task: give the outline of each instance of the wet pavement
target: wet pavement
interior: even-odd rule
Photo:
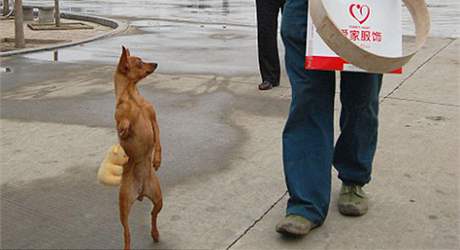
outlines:
[[[125,17],[130,19],[147,18],[190,21],[204,23],[215,23],[234,24],[255,26],[256,22],[255,17],[255,0],[182,0],[170,1],[166,0],[150,1],[137,0],[127,1],[119,0],[115,1],[109,0],[94,1],[88,0],[61,0],[62,10],[67,11],[108,16]],[[460,2],[456,0],[426,0],[432,17],[433,27],[431,35],[439,37],[460,37]],[[413,33],[413,26],[407,9],[403,8],[403,22],[405,34],[409,34]],[[41,0],[30,0],[27,2],[45,2]]]
[[[204,25],[193,23],[157,21],[153,20],[137,20],[131,22],[130,33],[102,40],[76,47],[58,50],[58,60],[62,62],[69,62],[76,63],[84,61],[93,63],[114,64],[120,53],[121,45],[126,46],[147,61],[154,61],[159,63],[159,72],[166,73],[209,73],[223,75],[247,75],[257,73],[256,29],[238,26],[209,24]],[[46,52],[30,54],[24,57],[48,61],[54,60],[54,52]]]
[[[139,1],[134,1],[61,1],[62,11],[114,17],[130,24],[131,28],[127,34],[76,47],[58,50],[58,60],[64,62],[86,62],[108,64],[115,63],[121,44],[125,45],[147,60],[159,62],[161,73],[208,73],[229,75],[240,74],[247,75],[257,73],[257,58],[255,16],[255,3],[251,1],[218,1],[214,0],[206,1]],[[45,60],[54,60],[54,52],[28,54],[26,58]],[[30,3],[43,4],[43,1],[37,1],[31,0]]]
[[[131,25],[130,31],[123,35],[76,47],[58,50],[58,60],[65,62],[85,62],[109,64],[115,63],[117,55],[122,44],[132,48],[141,56],[147,60],[155,61],[160,63],[160,72],[167,73],[205,73],[230,75],[241,74],[245,75],[257,73],[256,31],[255,8],[254,1],[244,0],[233,1],[221,0],[143,1],[138,0],[130,1],[71,1],[61,1],[62,10],[79,13],[107,16],[123,20]],[[460,2],[453,0],[442,1],[438,0],[427,0],[432,17],[432,30],[431,35],[437,37],[460,37]],[[406,9],[404,7],[403,20],[405,34],[413,34],[413,26]],[[54,52],[28,54],[27,58],[43,60],[54,60]],[[282,55],[284,49],[280,40],[279,46]],[[44,1],[32,0],[30,2],[42,3]]]
[[[185,20],[206,23],[218,23],[248,25],[255,25],[255,1],[249,0],[178,0],[174,1],[162,0],[153,1],[137,0],[126,1],[124,0],[103,0],[99,1],[83,0],[61,0],[60,4],[63,11],[82,13],[107,16],[125,17],[130,19],[145,18],[149,18],[175,20]],[[31,3],[43,3],[43,0],[30,0]]]
[[[150,204],[143,202],[132,214],[135,247],[180,248],[189,245],[199,248],[206,245],[228,245],[234,236],[262,211],[243,212],[233,208],[244,201],[235,201],[226,209],[220,206],[235,198],[234,192],[242,193],[245,187],[227,185],[218,192],[210,192],[216,185],[199,187],[214,178],[247,182],[246,178],[254,179],[254,174],[243,174],[248,164],[235,167],[233,162],[245,154],[237,153],[245,140],[243,128],[235,124],[232,115],[235,109],[250,113],[259,110],[272,101],[270,97],[257,97],[258,102],[249,104],[254,96],[237,95],[220,86],[242,84],[240,80],[230,77],[257,76],[255,29],[245,21],[253,17],[238,12],[238,4],[233,3],[233,10],[224,2],[217,12],[206,4],[187,1],[177,4],[143,1],[142,7],[135,7],[142,2],[116,2],[62,1],[63,10],[110,16],[115,15],[132,25],[129,31],[123,35],[53,52],[36,53],[2,59],[1,66],[11,68],[11,73],[1,75],[2,161],[2,246],[9,248],[119,248],[121,234],[116,203],[117,189],[100,187],[95,181],[95,172],[105,151],[116,139],[113,127],[113,109],[114,105],[112,81],[113,66],[117,61],[122,44],[130,48],[132,53],[159,64],[159,72],[140,86],[143,94],[157,106],[164,155],[162,167],[159,173],[165,198],[165,206],[160,225],[164,244],[152,246],[145,238],[148,226],[145,209]],[[223,231],[211,241],[202,237],[192,243],[193,234],[185,235],[191,225],[200,223],[227,210],[227,215],[244,218],[231,223],[232,230]],[[287,99],[266,115],[270,116],[282,116],[288,104]],[[225,16],[241,16],[241,21],[226,23]],[[271,200],[261,196],[261,209],[271,205]],[[202,201],[195,204],[185,201],[200,196]],[[167,16],[167,20],[151,19],[162,13]],[[239,8],[248,11],[246,4],[241,3]],[[24,220],[34,226],[25,228]],[[191,17],[202,16],[198,23]],[[198,226],[198,235],[202,234],[203,227]],[[16,240],[26,235],[31,235],[24,240]],[[198,211],[202,214],[187,218]],[[240,174],[227,173],[232,169]],[[176,191],[185,188],[190,191]]]
[[[1,180],[2,246],[8,248],[83,248],[112,249],[120,246],[121,229],[118,220],[116,188],[106,188],[96,184],[95,175],[103,154],[111,144],[116,142],[116,136],[113,126],[113,112],[114,102],[112,80],[113,66],[40,61],[21,58],[2,59],[1,67],[7,65],[13,69],[13,73],[2,76],[2,92],[1,111],[2,125],[1,142],[2,175]],[[272,126],[273,120],[280,125],[289,103],[287,98],[281,99],[258,94],[252,79],[210,75],[177,75],[155,74],[144,81],[140,87],[142,94],[155,104],[158,114],[163,150],[163,162],[159,173],[165,199],[165,206],[160,219],[160,229],[164,238],[161,244],[153,245],[148,239],[148,202],[137,204],[131,216],[135,246],[139,248],[184,248],[187,244],[198,248],[229,245],[244,227],[271,205],[270,195],[278,193],[274,188],[283,186],[281,181],[267,189],[265,182],[281,178],[279,166],[261,174],[260,167],[252,163],[254,151],[240,151],[248,140],[246,127],[252,120],[252,115],[268,121],[266,125]],[[253,211],[239,210],[249,199],[239,197],[254,194],[245,192],[258,178],[258,184],[253,190],[274,190],[268,196],[262,195],[255,198],[261,206]],[[239,217],[211,240],[203,236],[205,228],[213,225],[208,218],[215,217],[215,224],[221,219],[229,220],[228,216]],[[280,139],[278,132],[276,137],[260,138],[256,141],[268,140],[271,146]],[[193,234],[183,233],[196,224],[197,239],[193,239]],[[277,146],[273,146],[269,152],[258,153],[258,157],[271,154],[279,150]],[[276,95],[287,93],[288,88],[278,88]],[[276,102],[276,105],[264,112],[264,107]],[[282,191],[271,198],[284,194]],[[243,118],[250,122],[241,123]],[[250,150],[260,150],[257,146]],[[17,237],[26,237],[19,241]]]
[[[159,224],[162,241],[156,245],[149,238],[149,202],[137,203],[130,218],[133,235],[133,247],[163,249],[220,249],[224,248],[263,249],[272,247],[299,248],[326,248],[331,244],[336,250],[343,246],[354,248],[346,239],[357,236],[366,250],[377,243],[387,249],[410,248],[459,248],[458,209],[453,201],[459,198],[455,184],[458,177],[454,164],[439,164],[447,162],[458,162],[458,110],[460,106],[456,92],[458,75],[455,70],[458,60],[458,40],[443,38],[431,38],[425,49],[414,58],[401,76],[387,76],[382,93],[383,131],[383,138],[377,158],[375,185],[370,187],[378,214],[354,221],[356,227],[370,226],[366,233],[358,235],[347,227],[350,223],[331,208],[331,224],[318,230],[312,241],[284,241],[273,235],[273,225],[283,212],[286,196],[281,164],[281,132],[289,108],[290,92],[285,74],[279,88],[263,93],[255,89],[259,79],[257,68],[254,1],[185,0],[181,1],[76,1],[61,1],[63,10],[116,17],[129,23],[131,28],[123,35],[57,51],[57,62],[53,51],[3,58],[0,66],[12,69],[9,73],[2,72],[0,77],[1,103],[1,245],[5,248],[45,248],[112,249],[121,247],[121,227],[118,221],[117,189],[102,187],[95,180],[97,168],[106,150],[116,139],[113,122],[114,101],[112,75],[122,44],[131,47],[131,53],[159,63],[159,71],[140,84],[141,93],[154,103],[158,113],[164,157],[159,173],[166,204],[160,215]],[[453,10],[452,17],[439,27],[451,27],[456,15],[455,0],[430,7]],[[416,147],[434,140],[438,162],[425,158],[432,154]],[[435,30],[434,35],[451,36],[451,28]],[[398,196],[390,197],[384,192],[389,185]],[[435,89],[432,82],[442,78],[443,86]],[[329,235],[334,232],[342,237],[339,242]],[[409,220],[412,211],[418,211],[415,221]],[[405,233],[408,237],[397,241],[393,239]],[[411,204],[410,210],[395,207]],[[334,179],[334,196],[339,186]],[[403,140],[411,146],[402,146],[398,140]],[[390,228],[398,224],[403,232]],[[436,232],[437,240],[428,240]],[[374,225],[385,225],[383,231]],[[408,159],[421,158],[416,163]],[[432,196],[440,202],[433,203]]]
[[[431,29],[430,36],[441,37],[460,37],[460,1],[454,0],[424,0],[428,5],[428,9],[430,13],[432,25]],[[403,32],[406,34],[411,35],[415,34],[414,26],[407,9],[403,8]]]

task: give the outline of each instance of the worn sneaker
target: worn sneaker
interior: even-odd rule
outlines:
[[[348,185],[342,184],[342,185],[338,201],[338,208],[340,213],[347,216],[360,216],[366,214],[368,210],[368,198],[362,189],[362,187],[358,185]]]
[[[311,230],[315,227],[313,223],[301,216],[295,215],[288,215],[282,219],[276,226],[276,231],[281,234],[291,236],[300,236],[308,234]]]

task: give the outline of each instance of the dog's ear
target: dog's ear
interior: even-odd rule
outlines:
[[[121,54],[118,66],[118,71],[120,71],[122,73],[128,73],[129,67],[128,69],[128,64],[129,50],[122,46],[122,54]]]

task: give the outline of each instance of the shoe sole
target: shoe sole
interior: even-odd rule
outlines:
[[[347,216],[352,216],[354,217],[361,216],[367,213],[368,209],[367,208],[365,209],[360,210],[354,206],[349,204],[345,204],[347,205],[338,205],[338,209],[341,214]]]
[[[273,86],[269,88],[259,88],[261,87],[257,88],[262,91],[269,90],[270,90],[274,87]]]
[[[298,237],[303,236],[309,233],[310,231],[311,230],[304,231],[300,231],[296,230],[288,229],[284,227],[277,227],[275,231],[285,236],[292,237]]]
[[[272,89],[276,87],[279,87],[280,85],[281,84],[275,85],[272,84],[270,88],[266,88],[262,89],[259,87],[258,89],[263,91],[264,90],[268,90]]]
[[[288,225],[286,225],[280,226],[276,225],[276,232],[288,237],[297,237],[304,236],[310,233],[310,231],[318,227],[317,225],[314,225],[308,229],[304,230],[297,230],[293,228],[290,228],[288,223]]]

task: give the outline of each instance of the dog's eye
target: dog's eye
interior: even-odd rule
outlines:
[[[140,60],[137,64],[138,67],[141,68],[143,67],[143,62],[141,61]]]

